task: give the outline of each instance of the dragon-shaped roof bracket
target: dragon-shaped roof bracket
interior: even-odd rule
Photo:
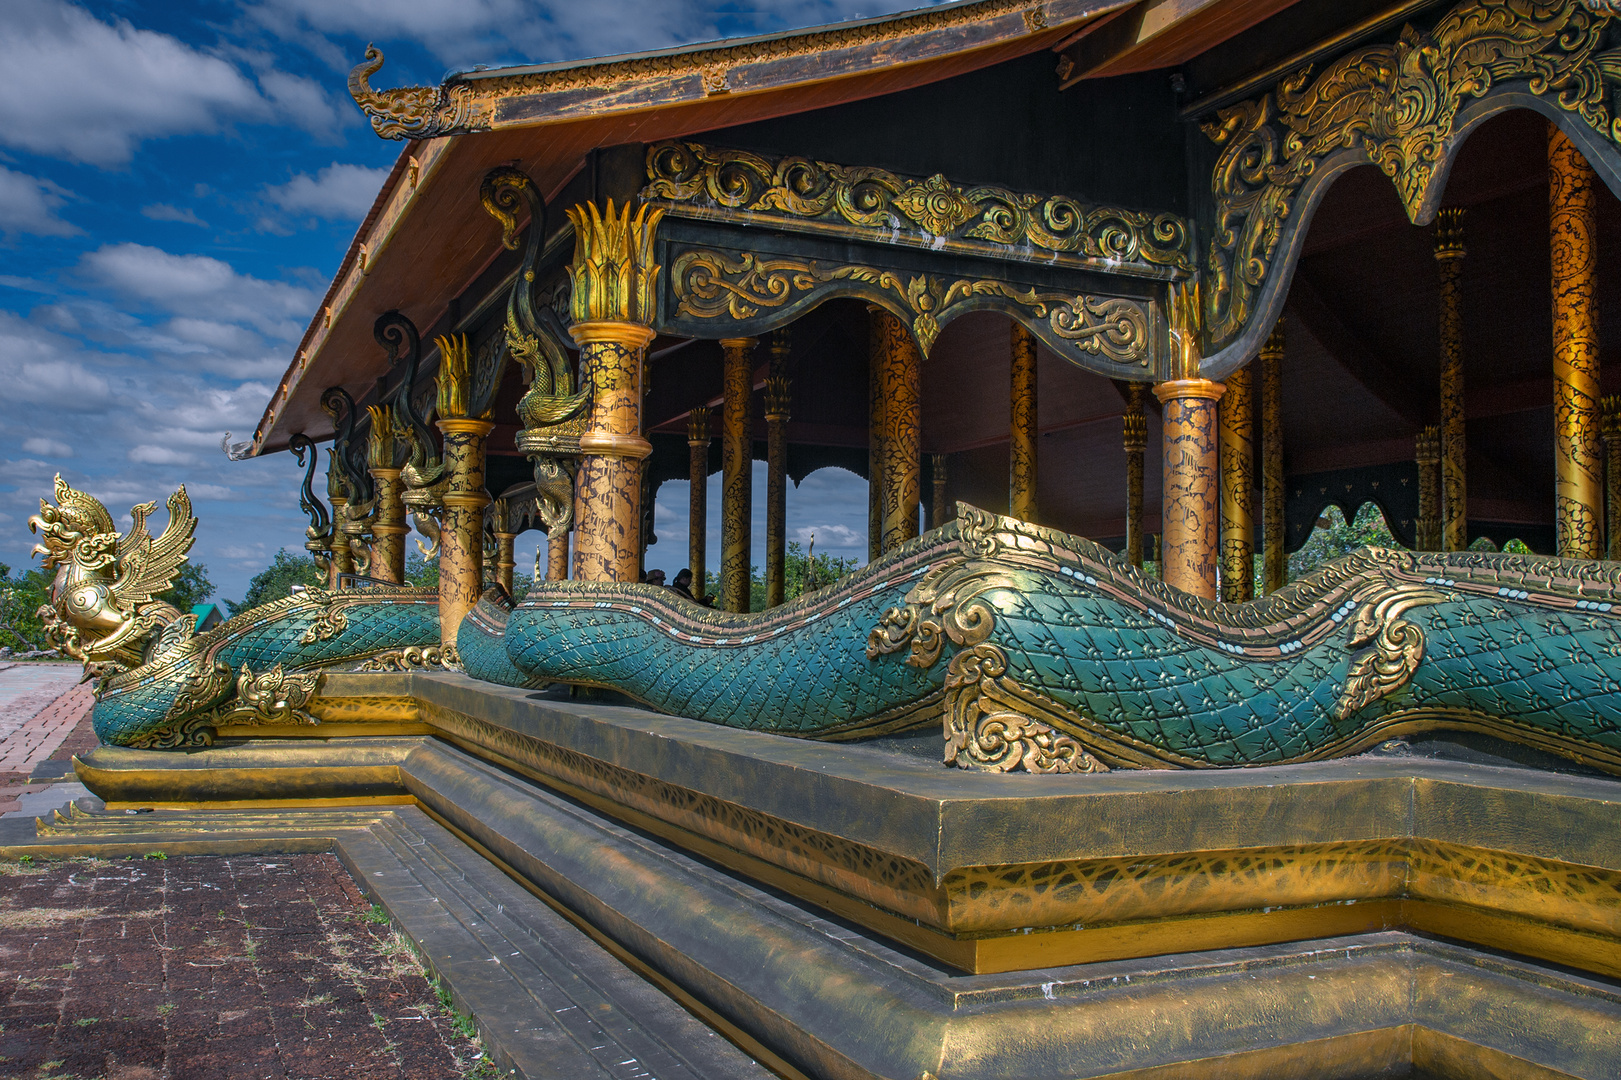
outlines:
[[[519,249],[519,211],[527,206],[529,218],[523,261],[509,297],[506,319],[506,346],[512,358],[531,372],[530,388],[517,407],[523,428],[538,434],[580,416],[590,401],[590,387],[576,391],[574,374],[565,342],[570,340],[562,321],[550,306],[536,304],[534,294],[547,231],[548,207],[533,180],[519,169],[503,165],[486,173],[479,189],[484,209],[502,225],[502,244],[511,251]]]
[[[320,455],[313,441],[305,434],[299,433],[292,436],[289,446],[299,465],[305,468],[300,494],[300,506],[309,518],[310,523],[306,531],[306,547],[321,565],[323,554],[330,552],[334,533],[332,520],[327,508],[313,490],[312,483]],[[310,459],[305,461],[306,451]]]
[[[374,322],[374,338],[387,352],[391,369],[401,366],[400,380],[383,403],[392,409],[398,427],[407,434],[407,442],[396,449],[396,467],[409,464],[419,471],[430,471],[439,460],[435,441],[427,424],[427,418],[418,411],[415,396],[415,386],[422,356],[421,337],[414,323],[399,311],[387,311]]]
[[[359,429],[365,421],[350,394],[340,386],[333,386],[323,392],[320,403],[322,408],[333,421],[334,437],[329,463],[329,497],[343,497],[356,506],[367,503],[373,498],[373,483],[366,466],[366,440]]]

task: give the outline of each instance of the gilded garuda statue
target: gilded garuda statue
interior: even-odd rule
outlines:
[[[157,506],[150,502],[133,507],[130,530],[119,534],[108,511],[98,500],[69,486],[58,473],[54,480],[55,507],[42,498],[40,513],[29,519],[30,528],[42,536],[33,553],[44,555],[44,569],[56,571],[50,593],[50,604],[39,610],[50,644],[84,663],[117,669],[134,667],[151,658],[166,629],[178,621],[182,612],[156,597],[168,589],[187,558],[197,524],[183,485],[168,500],[169,521],[156,539],[147,531],[146,522]]]

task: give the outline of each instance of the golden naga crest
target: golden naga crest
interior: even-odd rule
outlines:
[[[33,553],[44,556],[44,568],[57,570],[50,590],[50,603],[39,610],[50,644],[89,666],[127,668],[144,663],[171,634],[163,632],[182,615],[174,606],[154,598],[170,587],[193,542],[197,522],[183,485],[168,501],[169,521],[156,539],[146,529],[146,519],[157,507],[151,502],[132,507],[132,526],[119,535],[108,511],[100,501],[69,486],[58,474],[55,478],[55,507],[42,498],[40,514],[29,518],[29,528],[42,536]]]

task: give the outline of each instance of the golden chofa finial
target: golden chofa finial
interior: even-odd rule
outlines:
[[[442,420],[468,419],[472,387],[472,367],[468,338],[464,335],[442,336],[435,339],[440,355],[440,363],[437,375],[437,412]]]
[[[396,467],[395,427],[393,409],[388,405],[371,405],[367,410],[371,420],[371,425],[367,447],[368,467],[372,469],[391,469]]]
[[[1437,260],[1462,258],[1465,254],[1463,222],[1465,207],[1449,207],[1440,210],[1437,216],[1434,255]]]
[[[611,322],[650,325],[654,319],[658,268],[653,252],[654,235],[664,210],[643,204],[632,217],[629,203],[619,210],[611,198],[602,212],[592,203],[585,203],[565,211],[575,230],[576,245],[570,269],[572,280],[571,310],[574,323]]]
[[[1197,276],[1172,284],[1170,302],[1171,379],[1194,379],[1200,377],[1202,354],[1199,342],[1201,323],[1201,287]]]

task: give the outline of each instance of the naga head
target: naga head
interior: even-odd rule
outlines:
[[[30,530],[41,534],[41,543],[35,546],[33,554],[44,555],[44,568],[48,570],[72,560],[77,553],[83,561],[98,561],[103,566],[112,559],[117,537],[113,521],[105,507],[93,497],[72,488],[57,473],[54,482],[55,507],[42,498],[39,514],[29,518]]]

